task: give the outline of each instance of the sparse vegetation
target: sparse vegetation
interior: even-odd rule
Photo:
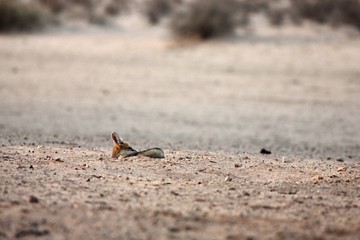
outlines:
[[[40,29],[44,27],[49,19],[49,16],[45,10],[38,5],[30,4],[26,4],[17,0],[0,0],[0,32],[7,32],[32,31]]]
[[[125,12],[129,10],[130,0],[105,0],[101,1],[87,0],[30,0],[26,1],[16,0],[0,0],[0,32],[20,32],[37,30],[41,29],[50,23],[67,21],[72,20],[87,20],[89,23],[102,25],[108,23],[111,18],[117,15]]]
[[[341,25],[350,25],[355,27],[360,30],[360,0],[291,0],[291,11],[294,17],[302,19],[306,19],[314,21],[320,23],[324,24]]]
[[[236,17],[239,12],[239,6],[237,2],[233,0],[225,0],[221,1],[215,0],[197,0],[188,2],[177,8],[171,16],[169,26],[171,30],[175,35],[183,37],[199,37],[203,39],[206,39],[221,35],[227,34],[232,32],[236,25]]]
[[[107,15],[114,16],[130,11],[130,5],[131,7],[130,0],[111,0],[105,7],[105,12]]]
[[[73,8],[81,8],[87,11],[91,11],[94,5],[92,0],[81,0],[83,1],[77,0],[34,0],[36,1],[47,8],[54,14],[58,14],[62,13],[66,11],[70,11]]]
[[[165,16],[169,15],[175,7],[181,3],[182,3],[182,0],[145,0],[142,7],[142,11],[149,23],[154,25],[158,23]]]
[[[272,25],[277,26],[291,22],[299,25],[304,19],[322,24],[330,24],[334,26],[349,25],[360,30],[360,0],[220,0],[143,0],[135,2],[128,0],[31,0],[24,1],[20,0],[0,0],[0,32],[23,31],[31,31],[42,28],[49,23],[77,20],[84,20],[90,23],[103,25],[111,22],[114,16],[128,12],[135,6],[137,7],[151,24],[158,24],[164,17],[168,18],[169,28],[175,36],[186,37],[192,37],[196,36],[205,39],[234,32],[234,28],[248,26],[252,14],[264,14]]]
[[[104,0],[100,1],[88,0],[36,0],[49,9],[55,16],[60,17],[60,15],[64,15],[68,19],[84,19],[89,21],[89,23],[98,24],[102,25],[107,23],[113,17],[129,10],[130,0]]]

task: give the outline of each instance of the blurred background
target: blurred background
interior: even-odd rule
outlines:
[[[276,154],[339,159],[360,158],[360,0],[136,0],[0,0],[0,144],[64,144],[105,149],[111,148],[110,132],[116,131],[136,148],[158,146],[170,150],[189,150],[258,153],[263,147]]]

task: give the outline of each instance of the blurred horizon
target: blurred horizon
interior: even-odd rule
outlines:
[[[340,30],[351,36],[357,36],[360,29],[360,18],[356,13],[360,8],[360,1],[356,0],[333,1],[329,0],[302,1],[298,0],[273,0],[269,1],[261,0],[225,0],[220,2],[215,0],[139,0],[135,1],[125,0],[104,0],[100,1],[84,0],[0,0],[0,33],[19,33],[24,32],[37,33],[68,29],[88,29],[93,25],[93,29],[124,30],[142,24],[143,27],[149,27],[155,30],[154,25],[165,29],[168,35],[177,38],[194,38],[207,39],[225,36],[231,36],[245,37],[254,33],[261,33],[263,26],[274,28],[291,27],[299,31],[310,26],[308,25],[332,29],[336,32]]]

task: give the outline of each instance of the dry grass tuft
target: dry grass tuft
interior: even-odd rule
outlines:
[[[17,0],[0,0],[0,32],[26,32],[31,31],[38,30],[46,26],[50,18],[45,9],[35,4],[26,4]]]
[[[197,0],[195,1],[187,2],[175,10],[171,16],[169,26],[174,35],[182,37],[199,37],[202,39],[206,39],[231,33],[235,28],[237,24],[236,20],[239,13],[239,6],[237,2],[233,0],[224,0],[220,1],[216,0]]]
[[[296,18],[312,20],[313,21],[324,24],[330,24],[335,26],[344,25],[350,25],[355,27],[360,30],[360,0],[291,0],[292,6],[292,12]]]
[[[142,5],[141,9],[143,14],[149,23],[153,25],[158,24],[162,18],[169,15],[174,9],[176,7],[182,3],[182,0],[145,0]]]

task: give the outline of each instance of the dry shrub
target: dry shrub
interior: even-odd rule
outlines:
[[[111,16],[114,16],[130,11],[131,5],[130,0],[113,0],[109,2],[108,3],[105,7],[105,13]]]
[[[38,0],[40,3],[48,8],[54,13],[60,13],[64,11],[68,10],[76,5],[80,6],[85,9],[90,10],[93,8],[93,4],[94,5],[92,0]]]
[[[54,14],[60,14],[67,11],[71,11],[71,8],[78,7],[80,7],[88,11],[92,10],[94,5],[92,0],[37,0],[41,5],[47,8]]]
[[[266,13],[266,15],[271,25],[276,26],[281,26],[285,22],[286,12],[285,10],[276,8],[271,8],[273,9],[269,9]]]
[[[171,16],[169,25],[170,29],[176,36],[185,37],[199,37],[203,39],[206,39],[230,33],[234,30],[237,24],[237,14],[239,14],[239,2],[232,0],[196,0],[187,2],[183,5],[175,10]]]
[[[290,1],[284,0],[269,0],[266,6],[262,9],[271,25],[275,26],[279,26],[283,25],[289,16],[290,14],[291,4],[290,6]]]
[[[142,11],[149,23],[154,25],[158,23],[164,17],[168,15],[169,15],[176,6],[182,3],[182,0],[145,0],[142,4]]]
[[[244,11],[248,13],[257,13],[264,10],[268,8],[269,4],[270,3],[275,1],[273,0],[237,0],[238,3],[242,11]]]
[[[306,19],[322,23],[336,25],[341,25],[345,24],[354,26],[360,30],[360,0],[291,0],[292,6],[292,16],[295,18]]]
[[[52,14],[59,18],[63,17],[67,20],[78,20],[87,19],[91,23],[99,24],[102,25],[108,23],[111,18],[130,10],[130,4],[131,0],[31,0],[39,2],[43,6],[50,10]]]
[[[39,6],[35,4],[26,4],[20,1],[16,0],[0,0],[0,32],[17,32],[32,31],[37,30],[43,28],[47,24],[49,20],[49,16],[45,10]]]

